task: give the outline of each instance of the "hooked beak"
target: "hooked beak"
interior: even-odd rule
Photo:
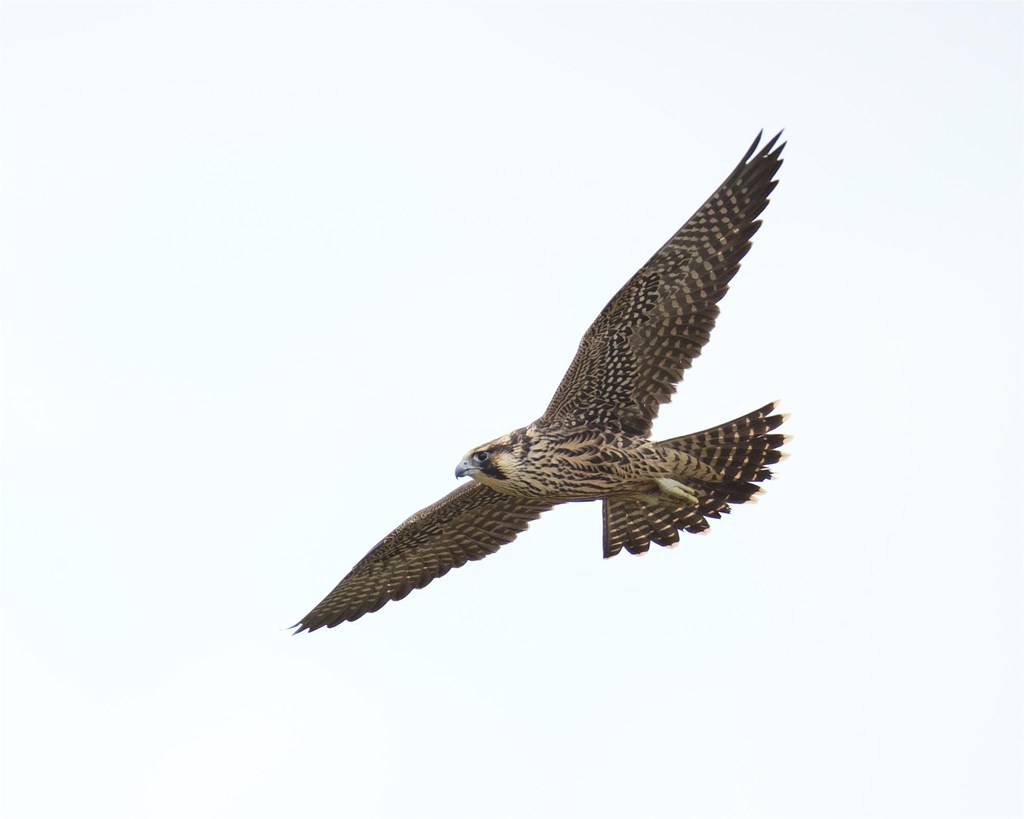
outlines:
[[[460,478],[472,475],[472,473],[479,471],[479,468],[472,464],[469,459],[465,459],[455,468],[455,477]]]

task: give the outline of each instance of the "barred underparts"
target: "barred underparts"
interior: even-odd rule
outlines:
[[[773,402],[734,420],[703,431],[661,441],[650,441],[652,422],[707,341],[719,312],[718,306],[761,224],[758,217],[768,204],[782,160],[778,134],[760,148],[760,133],[741,161],[713,195],[616,294],[585,333],[575,357],[544,413],[529,425],[468,451],[457,466],[455,476],[472,480],[406,520],[365,555],[327,597],[297,624],[298,631],[334,626],[376,610],[471,560],[481,559],[512,540],[545,511],[563,502],[600,500],[603,504],[603,551],[606,558],[623,551],[642,555],[653,542],[666,547],[678,543],[681,532],[700,533],[734,506],[749,501],[773,475],[769,467],[782,459],[785,436],[774,431],[785,421]]]

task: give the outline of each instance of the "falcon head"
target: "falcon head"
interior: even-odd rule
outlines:
[[[466,453],[456,468],[455,473],[457,479],[468,476],[485,484],[495,486],[507,479],[515,465],[510,439],[506,436],[473,449]]]

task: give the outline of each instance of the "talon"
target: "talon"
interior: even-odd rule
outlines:
[[[671,478],[659,478],[654,481],[662,492],[671,496],[679,498],[691,505],[698,505],[699,499],[693,489]]]

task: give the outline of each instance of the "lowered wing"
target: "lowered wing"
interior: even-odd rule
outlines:
[[[388,535],[360,560],[332,592],[297,624],[298,632],[334,626],[377,610],[392,600],[399,600],[467,561],[481,559],[511,541],[533,521],[555,504],[535,499],[523,499],[501,494],[476,481],[457,489],[409,518]]]

